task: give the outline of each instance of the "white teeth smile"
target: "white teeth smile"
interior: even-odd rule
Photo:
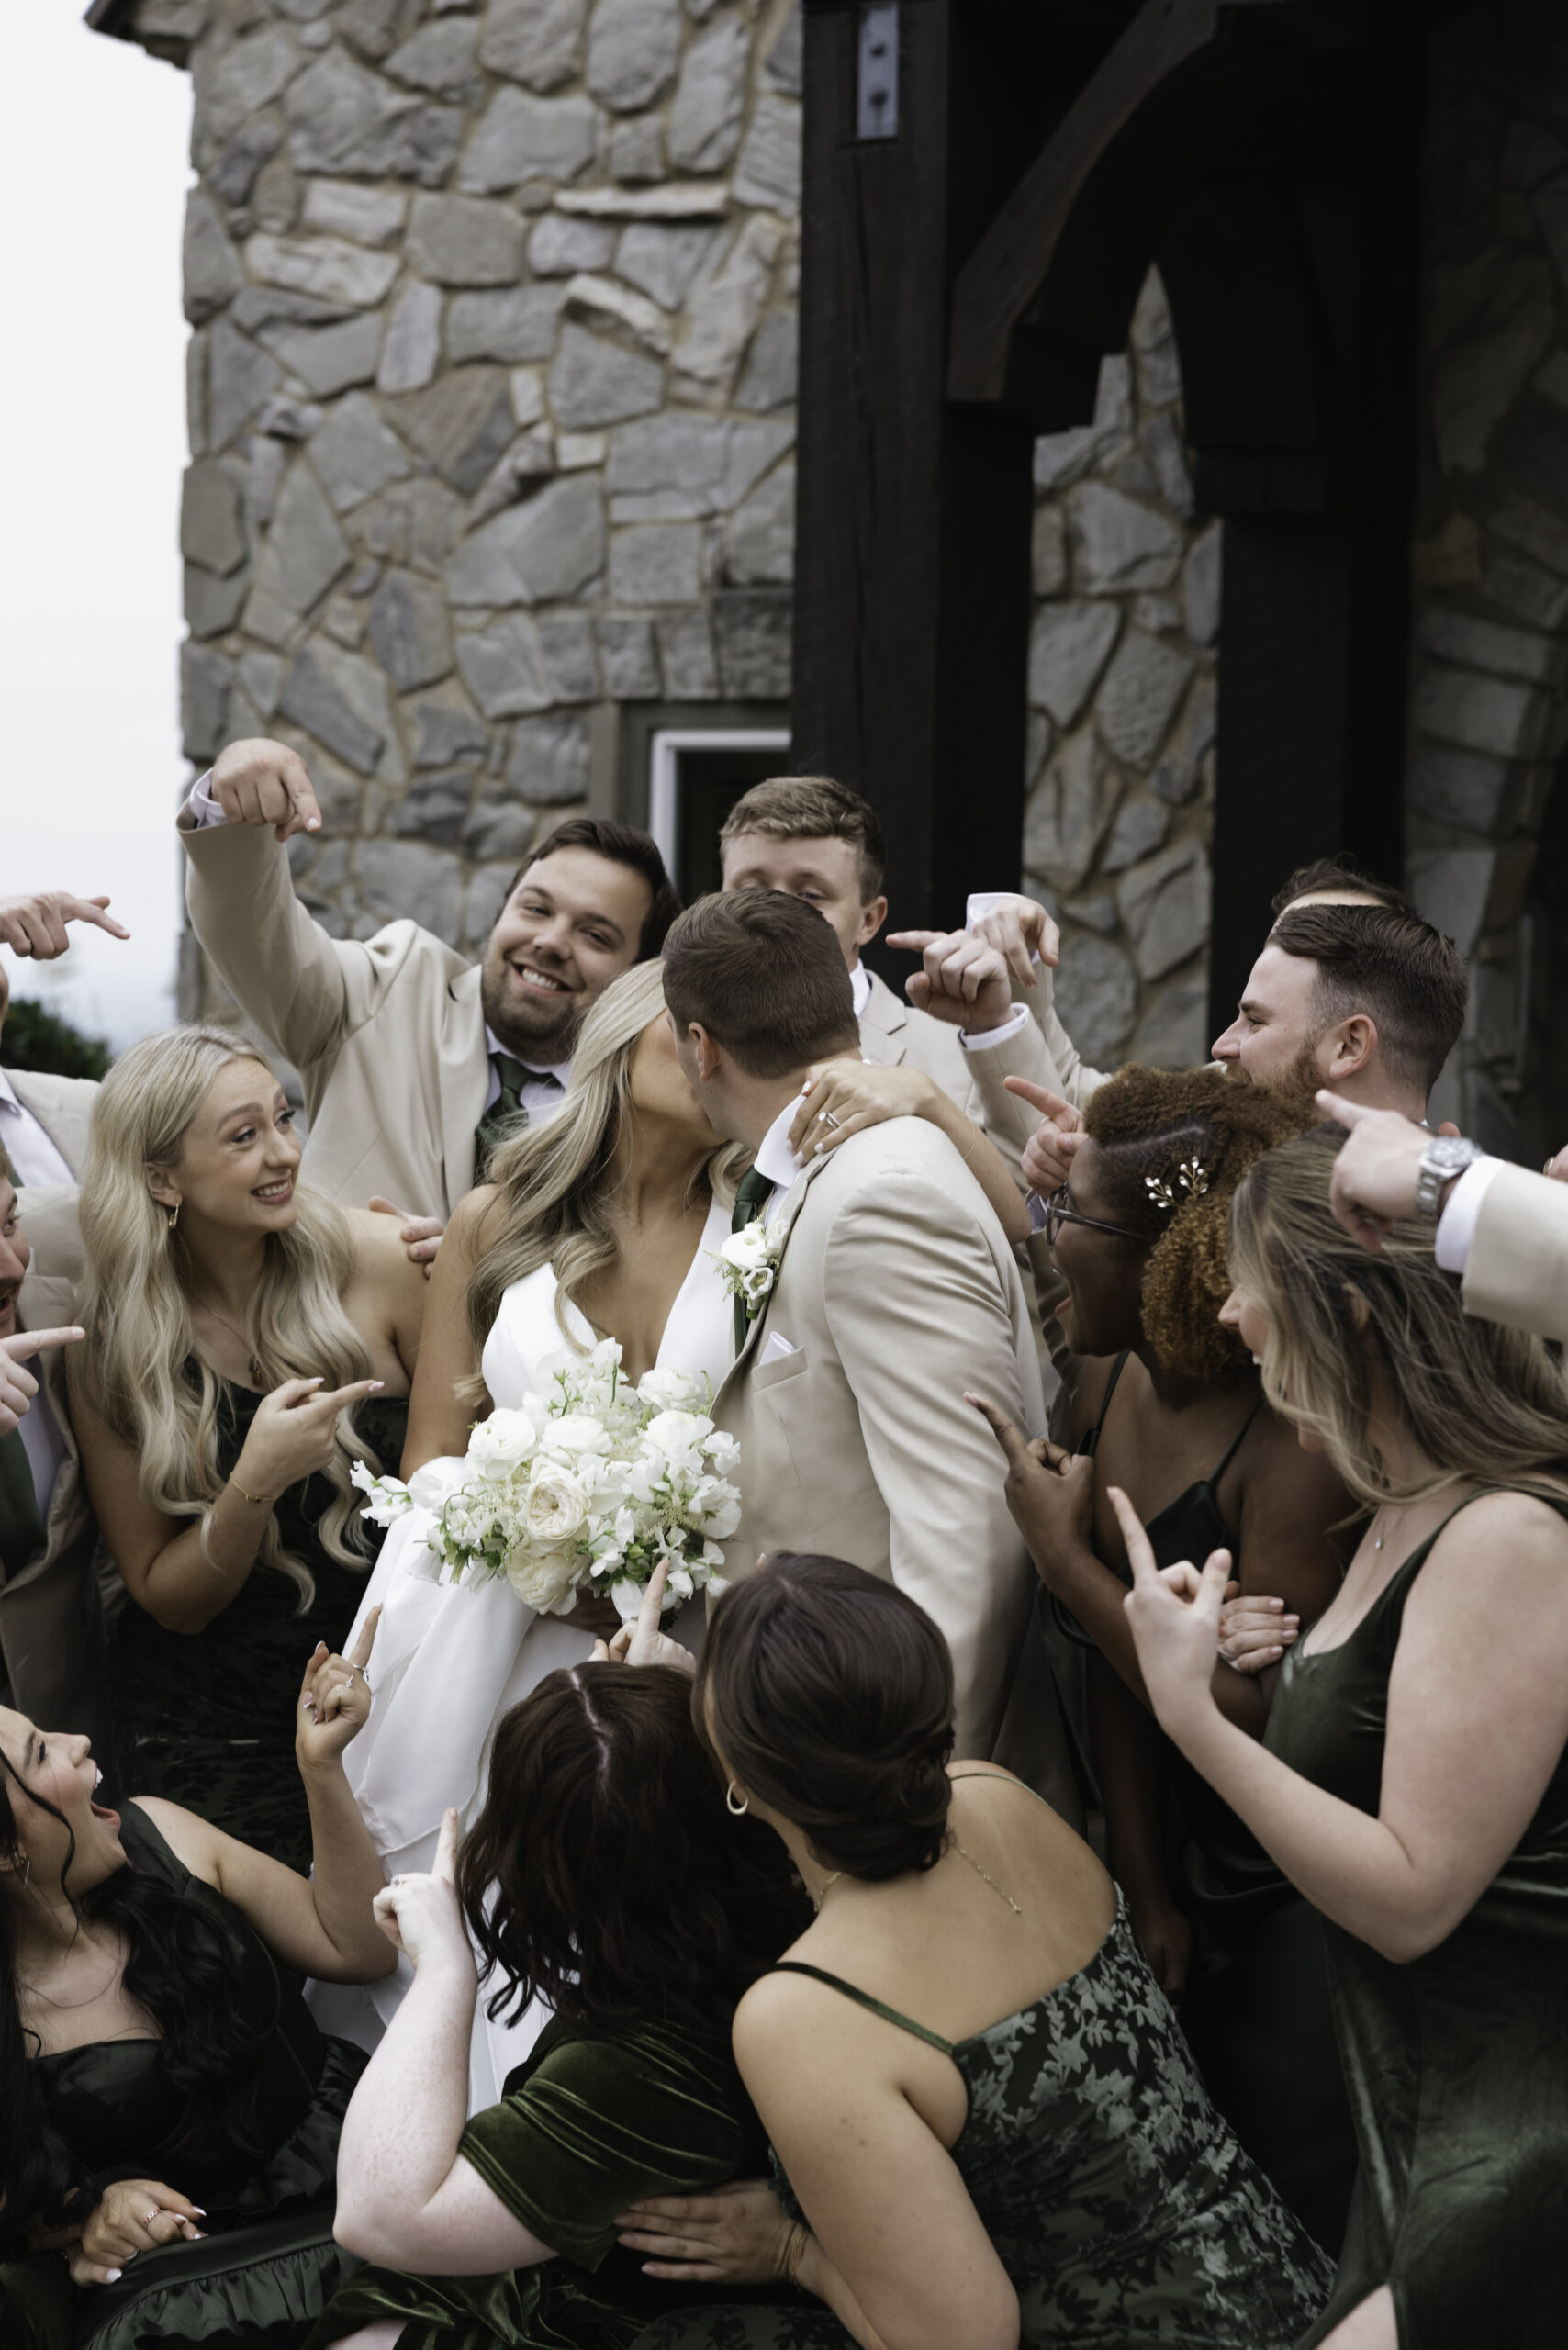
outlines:
[[[252,1195],[269,1203],[280,1201],[287,1197],[292,1190],[292,1179],[267,1187],[258,1187]]]
[[[526,966],[512,966],[521,980],[535,987],[556,992],[567,991],[561,981],[532,967]]]

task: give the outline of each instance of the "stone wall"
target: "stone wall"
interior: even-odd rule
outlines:
[[[1568,31],[1560,8],[1523,5],[1473,12],[1433,37],[1428,159],[1418,509],[1414,554],[1415,632],[1407,794],[1408,880],[1415,898],[1472,958],[1473,1000],[1466,1035],[1438,1105],[1496,1149],[1536,1156],[1564,1138],[1540,1123],[1568,1109],[1541,1102],[1538,1080],[1562,1019],[1557,953],[1562,908],[1549,923],[1530,919],[1531,895],[1557,878],[1537,870],[1537,852],[1568,741]]]
[[[190,635],[182,658],[185,750],[200,766],[232,736],[266,732],[301,749],[324,795],[324,839],[292,844],[302,894],[333,931],[357,936],[406,912],[468,948],[487,935],[508,876],[537,831],[577,806],[617,807],[619,714],[627,703],[775,703],[789,694],[801,24],[788,0],[130,0],[120,28],[193,73],[195,169],[185,241],[190,452],[181,521]],[[182,996],[192,1012],[207,992],[193,960]]]
[[[1220,528],[1194,518],[1184,443],[1179,365],[1162,285],[1151,274],[1136,311],[1128,353],[1103,362],[1094,422],[1036,443],[1034,557],[1036,600],[1030,668],[1030,788],[1024,845],[1027,880],[1062,923],[1063,953],[1055,992],[1061,1015],[1082,1053],[1103,1066],[1131,1058],[1179,1067],[1205,1058],[1206,1013]]]

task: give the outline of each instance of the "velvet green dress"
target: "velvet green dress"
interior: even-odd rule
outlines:
[[[649,2196],[701,2191],[733,2178],[766,2175],[767,2141],[734,2065],[727,2023],[705,2031],[646,2021],[616,2037],[594,2036],[556,2018],[550,2022],[525,2063],[508,2077],[503,2100],[467,2121],[458,2149],[511,2213],[557,2255],[550,2262],[494,2275],[420,2277],[365,2266],[340,2291],[308,2349],[319,2350],[358,2326],[399,2316],[406,2321],[398,2350],[627,2350],[651,2319],[672,2307],[734,2300],[734,2291],[671,2285],[644,2276],[642,2258],[619,2246],[615,2221],[632,2202]]]
[[[1320,2342],[1348,2312],[1384,2283],[1392,2288],[1402,2350],[1558,2350],[1568,2334],[1568,1752],[1563,1755],[1518,1846],[1465,1918],[1438,1947],[1410,1963],[1395,1964],[1339,1927],[1326,1925],[1338,2030],[1361,2149],[1360,2174],[1347,2246],[1329,2306],[1301,2347]],[[1437,1539],[1436,1533],[1411,1553],[1346,1641],[1319,1652],[1288,1652],[1268,1724],[1267,1746],[1300,1774],[1372,1816],[1379,1810],[1391,1673],[1407,1598]],[[1564,1516],[1568,1504],[1541,1493]]]
[[[295,1978],[282,1971],[239,1910],[187,1872],[144,1814],[131,1804],[122,1813],[121,1838],[130,1866],[162,1877],[197,1900],[225,1942],[236,2001],[263,2034],[249,2080],[236,2082],[233,2108],[187,2138],[188,2104],[162,2074],[161,2042],[148,2039],[96,2042],[40,2058],[52,2117],[78,2156],[102,2181],[145,2177],[176,2188],[205,2210],[206,2239],[137,2255],[118,2284],[77,2289],[71,2282],[65,2257],[54,2251],[0,2264],[0,2340],[7,2350],[153,2350],[168,2344],[201,2344],[208,2350],[294,2350],[353,2263],[332,2242],[337,2145],[348,2101],[367,2060],[362,2050],[318,2032]],[[233,2121],[254,2090],[248,2136],[260,2152],[235,2148]]]
[[[304,1874],[312,1865],[308,1806],[294,1758],[296,1711],[305,1666],[319,1639],[340,1650],[356,1615],[384,1530],[366,1525],[367,1546],[363,1568],[344,1567],[322,1549],[316,1528],[335,1493],[326,1477],[312,1474],[280,1495],[275,1513],[286,1546],[308,1563],[315,1582],[315,1598],[302,1613],[293,1578],[258,1561],[229,1606],[197,1634],[168,1630],[129,1599],[118,1618],[109,1655],[111,1695],[125,1794],[157,1796],[186,1807],[222,1830]],[[385,1469],[395,1474],[401,1458],[409,1400],[373,1396],[359,1406],[354,1424]],[[218,1462],[222,1475],[231,1474],[263,1395],[225,1381],[218,1398]]]
[[[809,1975],[953,2058],[969,2089],[969,2118],[950,2154],[1019,2298],[1021,2350],[1290,2350],[1324,2304],[1331,2266],[1212,2107],[1169,2004],[1153,1979],[1119,1894],[1116,1919],[1090,1964],[1030,2006],[957,2045],[818,1968],[785,1962],[785,1970]],[[853,2350],[852,2336],[820,2302],[797,2306],[684,2311],[652,2325],[635,2350]],[[809,2222],[779,2173],[775,2176],[788,2205]]]

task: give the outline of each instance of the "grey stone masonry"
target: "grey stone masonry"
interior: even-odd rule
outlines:
[[[1025,881],[1061,923],[1063,944],[1054,996],[1069,1032],[1090,1062],[1111,1067],[1132,1058],[1166,1067],[1193,1064],[1205,1056],[1220,527],[1193,515],[1174,340],[1162,286],[1151,274],[1136,308],[1128,352],[1104,361],[1092,423],[1036,442],[1034,566],[1036,601],[1029,673],[1029,785],[1025,837]],[[745,532],[747,508],[731,524],[732,538]]]
[[[189,65],[195,173],[184,243],[190,460],[179,522],[190,636],[182,659],[185,751],[204,764],[225,739],[265,731],[299,749],[324,795],[324,834],[290,849],[302,895],[335,934],[365,936],[394,912],[410,912],[467,949],[483,941],[510,869],[541,829],[582,804],[616,811],[620,710],[629,701],[777,703],[789,696],[800,138],[797,0],[129,0],[118,28]],[[222,1006],[187,954],[185,1011]]]
[[[1406,797],[1409,889],[1471,960],[1472,1001],[1466,1033],[1432,1108],[1504,1154],[1539,1158],[1564,1138],[1542,1120],[1540,1081],[1559,1061],[1560,990],[1551,921],[1525,912],[1540,888],[1559,886],[1536,855],[1568,743],[1568,25],[1557,8],[1522,6],[1505,27],[1488,12],[1467,12],[1434,36],[1428,137],[1425,275],[1410,718]]]

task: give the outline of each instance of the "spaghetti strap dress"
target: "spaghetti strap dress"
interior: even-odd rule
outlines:
[[[949,2154],[1020,2300],[1020,2350],[1289,2350],[1314,2319],[1327,2294],[1331,2266],[1241,2147],[1207,2097],[1171,2010],[1143,1957],[1120,1894],[1114,1923],[1089,1964],[1027,2007],[956,2044],[837,1976],[800,1962],[782,1961],[776,1971],[804,1974],[952,2058],[967,2086],[969,2117]],[[852,2336],[821,2303],[676,2314],[649,2328],[635,2350],[851,2350]],[[775,2183],[791,2213],[810,2222],[774,2157]]]
[[[1332,1922],[1325,1930],[1342,2053],[1362,2156],[1350,2235],[1331,2301],[1301,2346],[1315,2344],[1382,2284],[1391,2287],[1402,2350],[1561,2350],[1568,2305],[1568,1751],[1563,1754],[1518,1845],[1462,1920],[1433,1951],[1396,1964]],[[1371,1816],[1379,1812],[1390,1683],[1405,1608],[1441,1528],[1412,1552],[1347,1639],[1334,1648],[1289,1653],[1270,1717],[1266,1744],[1291,1769]],[[1529,1491],[1568,1518],[1568,1502],[1536,1487],[1486,1487]]]
[[[1244,2144],[1320,2244],[1338,2254],[1347,2224],[1357,2162],[1356,2139],[1340,2070],[1320,1918],[1290,1884],[1234,1812],[1161,1733],[1175,1897],[1193,1930],[1193,1953],[1180,2019],[1211,2097]],[[1240,1565],[1239,1537],[1220,1514],[1217,1489],[1263,1405],[1260,1395],[1215,1468],[1150,1520],[1146,1529],[1159,1566],[1204,1559],[1223,1546]],[[1127,1355],[1116,1359],[1098,1420],[1079,1449],[1093,1456]],[[1088,1639],[1066,1609],[1054,1603],[1062,1629],[1083,1642]]]
[[[274,1510],[285,1545],[310,1567],[316,1592],[306,1608],[292,1577],[258,1561],[227,1608],[194,1635],[169,1630],[129,1599],[119,1614],[109,1654],[111,1695],[125,1793],[171,1799],[302,1874],[309,1872],[312,1850],[307,1801],[294,1760],[296,1712],[305,1665],[319,1640],[341,1650],[359,1606],[384,1531],[361,1522],[366,1547],[363,1567],[344,1566],[324,1549],[317,1528],[336,1491],[327,1478],[315,1473],[283,1493]],[[409,1406],[407,1398],[371,1397],[357,1406],[354,1427],[384,1467],[395,1472],[401,1458]],[[218,1471],[231,1475],[263,1395],[226,1380],[218,1387]]]
[[[197,2115],[164,2071],[162,2042],[145,2037],[86,2044],[38,2058],[50,2118],[79,2162],[101,2180],[143,2177],[174,2186],[203,2209],[205,2238],[139,2254],[117,2283],[78,2289],[58,2251],[0,2259],[0,2340],[7,2350],[166,2350],[170,2344],[207,2344],[217,2350],[295,2350],[353,2262],[333,2242],[337,2146],[349,2099],[367,2060],[361,2049],[319,2033],[298,1988],[236,1908],[190,1873],[134,1802],[123,1811],[120,1833],[129,1866],[173,1886],[196,1904],[223,1950],[237,2008],[256,2031],[255,2050],[222,2113]]]

